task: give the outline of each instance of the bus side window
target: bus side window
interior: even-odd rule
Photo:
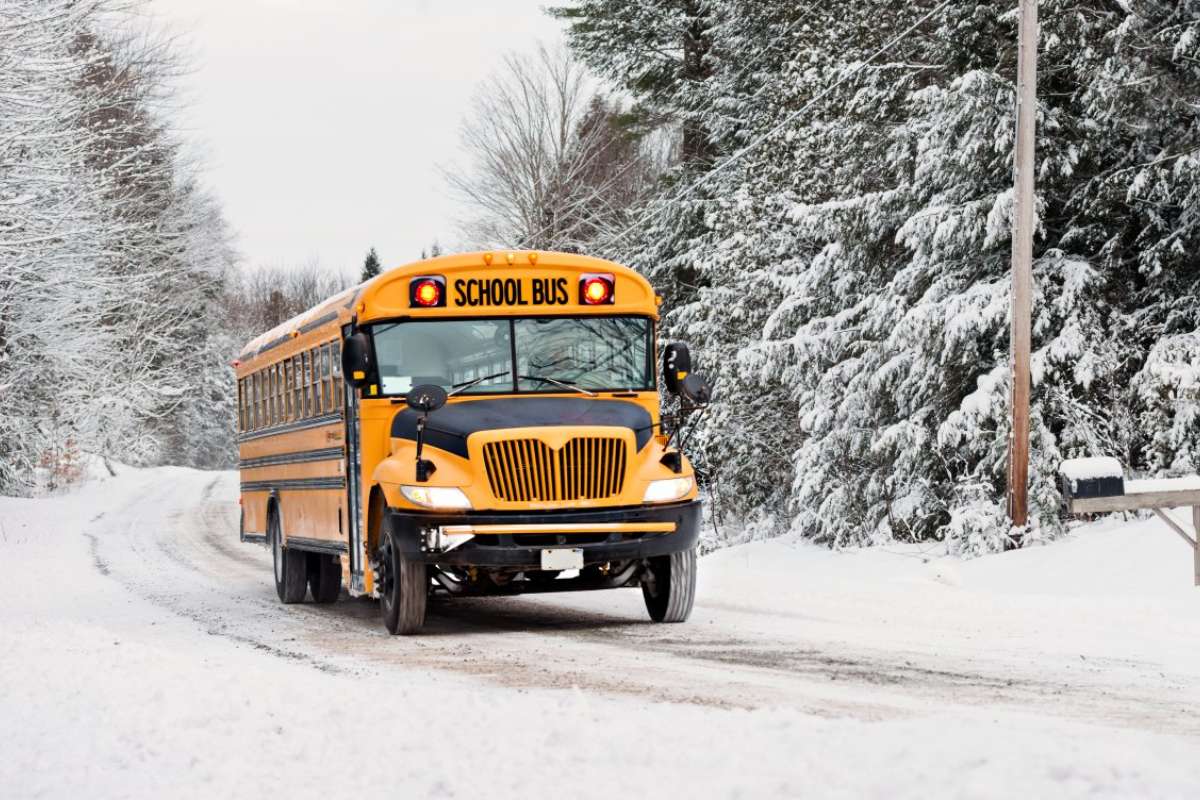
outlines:
[[[280,424],[284,421],[282,387],[282,363],[276,362],[272,367],[272,375],[273,387],[272,396],[274,404],[273,418],[274,424]]]
[[[291,359],[285,359],[281,364],[281,392],[283,412],[283,418],[286,422],[294,420],[291,392]]]
[[[317,392],[320,398],[319,406],[322,413],[328,412],[329,408],[328,376],[329,372],[328,357],[328,345],[321,345],[316,349],[317,359],[317,381],[318,387]]]
[[[315,348],[310,351],[311,369],[312,373],[311,377],[312,405],[311,412],[313,416],[319,416],[323,411],[323,402],[321,393],[320,378],[321,367],[320,362],[320,353],[319,349]]]
[[[321,357],[320,348],[318,347],[310,351],[310,356],[312,360],[312,390],[313,412],[314,416],[322,414],[324,409],[324,403],[321,388]]]
[[[313,416],[314,412],[314,407],[311,389],[312,373],[312,360],[310,351],[306,351],[302,354],[303,362],[303,390],[305,414],[309,417]]]
[[[308,351],[309,365],[309,371],[308,375],[309,381],[310,411],[310,416],[318,416],[321,412],[321,401],[319,383],[319,374],[320,370],[319,357],[319,351],[315,348]]]
[[[310,353],[306,351],[301,354],[302,364],[302,369],[301,373],[302,385],[303,408],[305,417],[312,415],[311,381],[311,371],[312,367]]]
[[[268,426],[276,424],[275,411],[275,384],[274,365],[269,365],[266,370],[267,390],[267,422]]]
[[[265,429],[269,423],[267,412],[268,388],[267,374],[265,370],[261,370],[258,374],[259,379],[258,396],[259,400],[258,419],[258,426]]]
[[[343,399],[343,394],[341,372],[340,343],[334,343],[331,347],[331,369],[332,377],[331,381],[333,400],[333,410],[336,411],[340,410]]]
[[[273,397],[275,404],[274,420],[276,425],[285,422],[283,406],[282,375],[282,363],[278,362],[272,366],[274,387],[273,390]]]
[[[248,378],[250,391],[249,398],[249,426],[251,430],[257,429],[257,396],[258,374],[254,373]]]
[[[331,361],[330,354],[331,346],[327,343],[321,347],[321,381],[323,400],[323,411],[327,413],[333,411],[333,396],[331,384]]]
[[[298,372],[299,364],[299,356],[295,356],[289,359],[290,368],[289,371],[289,384],[291,395],[291,415],[294,420],[298,420],[302,417],[302,413],[299,378]]]
[[[237,379],[237,406],[238,410],[237,415],[237,429],[239,433],[244,432],[243,403],[243,383],[241,379]]]
[[[274,384],[272,367],[268,366],[264,371],[265,404],[265,426],[269,427],[274,424]]]
[[[284,362],[278,362],[274,365],[275,373],[276,387],[275,391],[276,405],[276,420],[277,424],[282,424],[287,421],[286,412],[286,401],[284,377]]]
[[[289,397],[288,401],[290,418],[294,421],[299,420],[301,415],[299,405],[297,393],[297,376],[296,371],[297,365],[295,356],[287,360],[288,368],[288,378],[287,389]]]

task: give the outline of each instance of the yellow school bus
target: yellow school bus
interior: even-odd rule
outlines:
[[[241,540],[271,547],[277,593],[282,603],[334,602],[345,584],[350,594],[378,597],[387,630],[406,635],[422,628],[429,595],[475,596],[640,586],[652,620],[681,623],[692,610],[701,509],[694,472],[678,441],[689,413],[710,401],[708,385],[690,371],[690,356],[683,344],[664,347],[663,388],[678,397],[678,411],[664,419],[660,409],[656,331],[659,299],[643,276],[613,262],[565,253],[519,251],[453,254],[392,269],[327,301],[247,343],[237,362]]]

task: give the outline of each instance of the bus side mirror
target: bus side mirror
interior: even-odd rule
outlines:
[[[421,384],[409,390],[406,396],[406,404],[416,410],[428,414],[441,408],[446,404],[448,397],[447,393],[442,387],[435,384]]]
[[[695,406],[705,406],[712,400],[712,390],[706,380],[695,374],[690,374],[680,382],[680,389],[679,393],[682,398]]]
[[[345,380],[354,387],[360,387],[365,383],[371,370],[371,360],[370,343],[366,334],[359,332],[347,336],[342,342],[342,370]]]
[[[663,363],[663,375],[666,388],[671,394],[680,395],[682,383],[688,376],[691,370],[691,361],[689,348],[684,343],[673,343],[667,345],[664,350]]]
[[[418,482],[426,482],[430,475],[438,469],[433,462],[422,458],[425,426],[429,414],[444,406],[448,399],[447,393],[441,386],[434,384],[420,384],[410,389],[405,396],[408,407],[423,413],[416,424],[416,457],[415,474]]]

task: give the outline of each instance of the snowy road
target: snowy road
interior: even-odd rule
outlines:
[[[467,796],[481,792],[584,796],[642,795],[666,780],[676,793],[703,796],[1014,796],[1197,796],[1200,788],[1200,591],[1189,587],[1190,554],[1152,523],[1098,526],[1053,546],[971,562],[922,557],[916,548],[836,554],[782,541],[739,548],[702,559],[698,608],[688,625],[650,625],[637,591],[432,602],[426,635],[404,639],[385,635],[374,602],[344,598],[332,607],[281,606],[274,595],[268,551],[236,541],[236,474],[162,469],[129,472],[58,499],[0,501],[0,620],[0,797],[151,794],[328,796],[385,789],[396,797]]]

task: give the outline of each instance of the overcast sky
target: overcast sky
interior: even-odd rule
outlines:
[[[461,209],[449,196],[435,165],[455,161],[459,124],[474,88],[507,50],[532,49],[539,40],[558,41],[561,25],[540,11],[549,0],[342,0],[153,0],[151,9],[172,32],[182,34],[194,56],[195,70],[183,85],[189,108],[184,124],[187,138],[198,143],[207,164],[206,183],[220,198],[246,265],[299,263],[316,258],[326,267],[357,270],[368,248],[375,245],[386,268],[414,260],[435,239],[452,246]]]

